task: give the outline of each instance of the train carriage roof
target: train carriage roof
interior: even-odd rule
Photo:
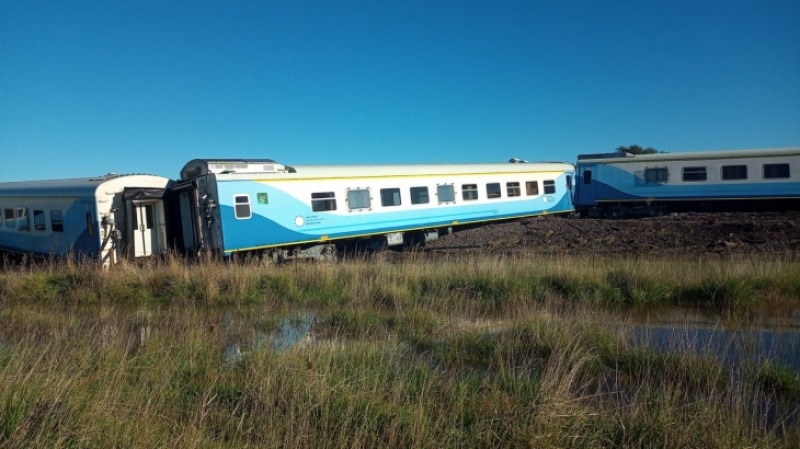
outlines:
[[[166,188],[171,181],[167,178],[153,175],[141,174],[125,174],[119,175],[111,173],[102,176],[92,177],[61,179],[11,182],[0,183],[0,196],[55,196],[93,197],[101,187],[105,187],[116,192],[128,187],[155,188]]]
[[[657,162],[691,160],[731,159],[765,157],[775,157],[800,156],[800,148],[779,148],[775,149],[757,149],[689,152],[642,154],[633,154],[621,152],[586,154],[580,154],[577,158],[579,164],[596,162],[609,163],[632,162],[645,162],[652,161]]]
[[[181,179],[185,180],[211,173],[216,174],[219,180],[239,180],[259,178],[279,174],[292,178],[328,178],[351,177],[401,176],[506,173],[556,172],[574,170],[570,163],[556,162],[483,163],[441,164],[391,164],[329,165],[308,165],[286,166],[268,159],[246,160],[196,159],[188,163],[181,172]]]

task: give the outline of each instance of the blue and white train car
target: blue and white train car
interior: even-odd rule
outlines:
[[[722,151],[633,155],[627,153],[589,154],[579,155],[576,167],[577,177],[574,202],[577,210],[583,215],[594,216],[648,215],[677,210],[744,210],[770,208],[798,208],[800,204],[800,148],[783,149]]]
[[[414,244],[435,238],[457,226],[530,216],[573,212],[571,197],[573,165],[564,163],[525,163],[386,165],[286,166],[271,160],[221,160],[199,159],[188,162],[181,172],[181,181],[171,188],[176,208],[180,210],[181,236],[176,242],[186,253],[208,250],[228,256],[245,251],[262,251],[276,259],[309,257],[319,259],[335,258],[337,243],[350,243],[355,240],[377,247]]]
[[[109,266],[124,257],[133,258],[159,254],[167,249],[167,235],[163,196],[171,181],[167,178],[150,175],[121,175],[109,174],[100,177],[0,183],[0,250],[32,256],[59,257],[72,256],[81,258],[87,257]]]

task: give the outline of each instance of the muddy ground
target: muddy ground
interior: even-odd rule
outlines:
[[[800,211],[776,213],[681,213],[663,217],[609,220],[605,219],[583,219],[558,216],[537,217],[496,223],[487,226],[463,230],[426,244],[426,250],[440,252],[475,250],[498,252],[513,252],[520,251],[551,254],[671,254],[675,255],[722,254],[800,254]]]

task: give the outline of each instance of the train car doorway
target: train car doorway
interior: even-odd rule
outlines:
[[[164,189],[126,189],[124,194],[125,216],[124,238],[126,243],[128,257],[137,258],[161,254],[167,251],[166,221],[163,198]]]

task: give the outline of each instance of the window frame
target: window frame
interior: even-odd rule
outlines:
[[[252,205],[249,194],[234,194],[234,215],[237,220],[246,220],[252,218]],[[245,207],[246,207],[247,214],[244,216],[240,215],[240,211]],[[247,200],[244,202],[240,202],[239,199],[244,198]]]
[[[486,183],[485,187],[486,191],[487,199],[498,199],[502,198],[502,187],[500,182],[493,182],[491,183]]]
[[[506,182],[506,193],[508,198],[517,197],[521,197],[521,189],[520,182]]]
[[[311,208],[313,212],[325,212],[337,210],[336,197],[335,192],[331,191],[327,191],[323,192],[311,192]]]
[[[545,195],[551,195],[556,194],[557,190],[556,189],[556,185],[555,180],[543,180],[543,191]]]
[[[735,165],[723,165],[720,169],[720,179],[723,181],[740,181],[748,179],[748,166],[745,164],[737,164]],[[743,176],[740,176],[742,167],[744,169]]]
[[[462,199],[465,201],[475,201],[479,199],[479,192],[477,184],[461,184],[462,194]]]
[[[381,205],[383,207],[395,207],[402,205],[401,188],[384,188],[380,189]],[[391,198],[391,203],[386,201],[387,197],[386,194],[390,195],[388,198]]]
[[[687,166],[682,168],[682,182],[704,182],[708,180],[708,171],[706,166]]]
[[[526,196],[537,196],[540,194],[539,187],[539,182],[537,181],[525,181]]]
[[[36,208],[33,212],[33,223],[35,231],[47,231],[47,220],[46,215],[44,210],[36,210]],[[36,222],[40,220],[42,222]]]
[[[430,204],[430,196],[428,186],[415,186],[409,188],[410,197],[410,201],[412,205],[426,204]],[[424,197],[420,194],[424,191]]]
[[[64,233],[64,226],[63,211],[59,209],[53,209],[49,211],[50,215],[51,231],[55,232]],[[60,216],[57,220],[53,214],[57,212]]]
[[[456,203],[456,194],[454,184],[440,184],[436,186],[436,190],[437,200],[439,204]],[[444,189],[446,195],[450,195],[443,199],[442,197],[442,193]]]
[[[356,188],[352,189],[348,188],[346,191],[346,202],[350,211],[356,210],[371,209],[371,193],[369,188]],[[358,203],[354,208],[353,204],[354,202]],[[364,201],[366,205],[363,205]]]
[[[646,167],[644,170],[643,177],[646,184],[656,185],[663,184],[667,183],[669,179],[669,171],[668,167]],[[654,174],[651,176],[650,174]]]
[[[769,179],[787,179],[791,178],[791,169],[789,163],[766,163],[762,165],[762,178],[766,180]],[[783,174],[782,168],[786,167],[785,168],[785,176],[778,176]]]

